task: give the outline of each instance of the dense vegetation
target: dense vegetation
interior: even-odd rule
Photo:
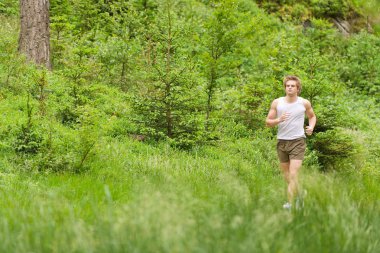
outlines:
[[[348,37],[342,36],[332,25],[329,18],[364,17],[371,14],[365,1],[276,1],[226,0],[216,1],[186,0],[139,0],[123,1],[51,0],[51,36],[53,71],[49,72],[26,62],[17,51],[18,28],[19,24],[17,0],[5,0],[0,3],[0,104],[2,119],[0,126],[0,226],[2,230],[0,252],[231,252],[376,252],[380,243],[379,188],[380,172],[380,108],[380,39],[376,32],[369,33],[367,23],[357,23],[355,32]],[[264,122],[271,100],[283,95],[282,79],[285,74],[295,74],[301,77],[303,84],[302,96],[311,101],[318,118],[315,134],[308,139],[308,148],[302,176],[302,186],[308,192],[305,209],[289,212],[280,209],[285,196],[275,153],[275,129],[265,129]],[[311,25],[303,25],[306,18]]]

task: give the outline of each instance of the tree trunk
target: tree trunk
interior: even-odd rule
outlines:
[[[21,27],[19,39],[19,52],[24,53],[28,60],[32,61],[39,65],[44,66],[49,69],[51,69],[50,52],[50,42],[49,19],[49,0],[20,0],[20,7]]]

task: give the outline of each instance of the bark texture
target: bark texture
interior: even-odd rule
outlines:
[[[50,53],[50,41],[49,18],[49,0],[20,0],[20,7],[21,27],[19,41],[19,51],[25,54],[28,60],[32,61],[39,65],[47,67],[49,69],[51,69]]]

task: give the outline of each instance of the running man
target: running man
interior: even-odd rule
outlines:
[[[283,83],[286,95],[286,96],[275,99],[272,103],[266,120],[266,125],[269,127],[274,127],[278,125],[277,141],[277,151],[280,163],[280,167],[287,183],[287,192],[288,202],[283,205],[283,208],[290,209],[294,200],[298,195],[299,191],[298,184],[298,174],[302,164],[306,147],[306,138],[305,134],[310,135],[312,134],[316,123],[316,116],[309,101],[300,97],[299,96],[302,88],[300,79],[296,76],[289,75],[284,78]],[[308,119],[309,124],[304,130],[304,124],[305,112]]]

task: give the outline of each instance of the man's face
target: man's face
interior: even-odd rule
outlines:
[[[290,96],[293,96],[297,95],[298,91],[297,82],[294,80],[290,80],[286,82],[285,86],[285,90],[286,94]]]

